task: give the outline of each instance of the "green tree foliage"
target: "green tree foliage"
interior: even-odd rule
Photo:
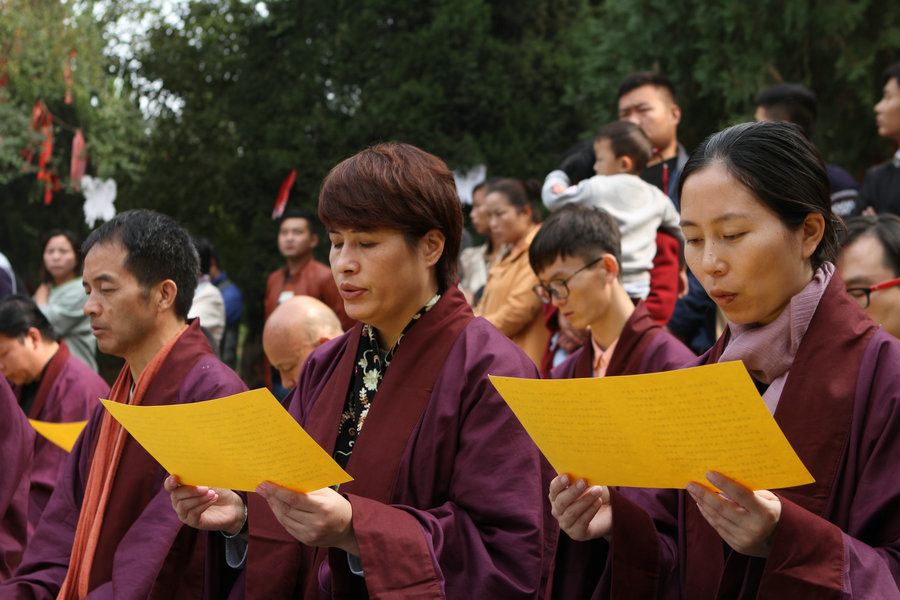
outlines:
[[[115,177],[121,186],[135,177],[139,152],[143,138],[141,117],[122,80],[114,78],[119,67],[103,53],[108,41],[103,29],[114,17],[92,2],[75,3],[44,0],[0,0],[0,205],[7,209],[7,216],[0,227],[0,248],[27,280],[33,281],[40,267],[39,236],[50,229],[60,227],[71,229],[81,236],[87,233],[82,210],[84,199],[72,186],[69,176],[72,141],[76,127],[83,131],[90,158],[88,173],[105,178]],[[58,178],[60,188],[48,207],[42,203],[46,182],[36,180],[38,157],[45,135],[30,128],[33,105],[41,99],[53,115],[53,152],[46,170]],[[29,147],[35,156],[29,163],[23,156],[22,151]]]
[[[816,141],[825,156],[856,174],[888,154],[887,144],[877,138],[872,109],[881,92],[879,77],[885,65],[900,59],[900,4],[873,0],[836,0],[832,2],[758,0],[754,2],[736,2],[732,0],[608,0],[597,6],[580,39],[584,60],[580,77],[566,94],[567,105],[591,107],[593,127],[616,118],[615,93],[622,78],[631,71],[657,69],[667,74],[675,83],[683,116],[678,138],[690,149],[711,133],[729,125],[753,119],[756,93],[770,85],[784,81],[800,82],[818,94],[819,106]]]
[[[253,322],[259,324],[265,275],[282,264],[275,246],[275,228],[270,216],[280,183],[292,168],[298,172],[288,207],[315,209],[319,184],[333,165],[367,145],[392,138],[413,143],[445,159],[455,169],[485,162],[493,174],[541,177],[583,128],[584,117],[559,102],[565,84],[576,75],[571,29],[587,13],[581,0],[531,0],[516,4],[467,0],[401,2],[381,0],[269,1],[264,16],[251,4],[237,1],[189,3],[182,12],[183,28],[160,23],[149,35],[148,51],[140,54],[141,74],[149,80],[161,80],[160,113],[156,119],[138,202],[176,216],[195,233],[206,235],[216,243],[229,274],[242,286]],[[324,260],[328,248],[324,240],[317,249]],[[164,94],[178,99],[166,104]]]

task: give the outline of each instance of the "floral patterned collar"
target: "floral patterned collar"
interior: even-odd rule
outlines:
[[[334,455],[335,460],[344,468],[348,462],[356,440],[362,428],[379,386],[390,363],[404,336],[415,323],[439,301],[441,294],[435,294],[412,318],[404,328],[400,336],[390,349],[386,351],[380,348],[377,339],[377,330],[369,324],[363,325],[352,381],[341,417]]]

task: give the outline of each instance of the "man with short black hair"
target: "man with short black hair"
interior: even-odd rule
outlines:
[[[677,128],[681,118],[681,111],[676,101],[675,88],[670,79],[661,73],[652,71],[631,73],[623,81],[618,90],[618,110],[620,119],[638,124],[650,140],[654,148],[654,155],[641,176],[644,180],[655,185],[672,198],[677,208],[677,177],[688,158],[687,152],[677,139]]]
[[[109,387],[97,373],[70,352],[66,342],[57,338],[51,325],[40,309],[30,298],[22,296],[8,296],[0,301],[0,371],[12,384],[15,397],[24,414],[29,418],[41,421],[63,423],[87,420],[98,405],[99,399],[108,397]],[[35,437],[33,448],[33,461],[29,497],[29,535],[34,531],[64,468],[68,453],[41,435]]]
[[[677,139],[677,128],[681,118],[681,110],[677,104],[674,85],[668,77],[661,73],[653,71],[631,73],[623,81],[618,91],[618,105],[620,119],[637,123],[647,135],[655,147],[655,156],[641,176],[644,180],[654,184],[670,197],[680,211],[678,192],[678,177],[689,155]],[[693,275],[687,272],[687,293],[678,299],[667,327],[696,353],[702,353],[712,345],[716,338],[716,307]],[[686,271],[682,264],[682,278]],[[654,261],[658,267],[660,257]]]
[[[577,328],[589,328],[588,340],[550,373],[553,379],[583,378],[642,374],[678,369],[695,358],[688,348],[654,321],[645,304],[629,297],[622,283],[620,232],[615,220],[602,209],[585,206],[571,205],[558,210],[545,221],[529,248],[530,263],[540,282],[535,291],[544,303],[551,303]],[[605,597],[602,591],[609,584],[608,575],[602,568],[609,547],[606,540],[576,541],[561,532],[554,562],[552,598],[590,598]],[[643,491],[627,489],[623,493],[640,502]]]
[[[900,150],[896,151],[892,158],[869,169],[861,187],[858,206],[860,211],[866,210],[866,214],[888,212],[900,215]],[[896,144],[900,144],[900,62],[895,62],[885,70],[882,77],[883,95],[880,101],[874,106],[878,134]]]
[[[350,327],[355,322],[347,317],[341,297],[333,278],[330,267],[313,258],[313,250],[318,243],[319,238],[315,230],[316,220],[311,214],[301,211],[293,210],[285,213],[279,226],[278,237],[278,249],[286,261],[286,266],[270,274],[267,281],[265,301],[265,317],[268,318],[279,304],[285,300],[296,295],[307,295],[321,300],[335,311],[345,329]]]
[[[0,597],[57,597],[63,600],[89,597],[144,598],[198,598],[203,594],[203,561],[206,536],[183,526],[171,509],[169,497],[162,485],[167,473],[103,408],[98,406],[76,444],[14,578],[0,586]],[[145,209],[121,213],[94,231],[84,244],[83,282],[88,298],[84,308],[101,351],[124,358],[126,362],[111,391],[110,401],[142,405],[180,404],[215,399],[246,390],[238,376],[216,358],[196,320],[186,323],[199,273],[199,260],[189,235],[170,218]]]

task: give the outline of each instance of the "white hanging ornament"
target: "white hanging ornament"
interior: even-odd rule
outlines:
[[[80,183],[85,197],[84,210],[86,224],[92,228],[98,219],[105,221],[112,219],[116,213],[114,206],[117,190],[116,182],[112,179],[104,180],[85,175],[81,179]]]

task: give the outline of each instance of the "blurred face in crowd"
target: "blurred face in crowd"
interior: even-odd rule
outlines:
[[[775,212],[759,200],[749,189],[739,182],[718,162],[690,175],[683,185],[681,201],[682,227],[686,239],[685,256],[688,266],[729,320],[739,324],[766,324],[775,319],[792,299],[812,278],[811,257],[822,237],[822,228],[815,228],[822,215],[808,215],[805,223],[795,231],[790,230]]]
[[[875,105],[874,110],[876,114],[876,123],[879,135],[900,143],[900,88],[897,78],[891,78],[886,84],[883,89],[883,95],[880,101]]]
[[[490,233],[490,228],[489,221],[485,207],[486,185],[473,192],[472,201],[472,209],[470,215],[471,222],[475,230],[480,234],[485,235]]]
[[[64,235],[58,235],[49,239],[44,249],[43,256],[43,262],[46,269],[53,279],[55,285],[61,284],[74,278],[77,261],[76,253],[69,240]]]
[[[298,258],[302,258],[311,254],[312,250],[318,242],[318,236],[312,233],[309,224],[305,218],[287,218],[282,223],[279,229],[278,238],[278,248],[281,254],[287,259]]]
[[[141,288],[137,279],[124,265],[129,253],[120,242],[107,242],[94,245],[84,259],[83,284],[88,298],[83,312],[90,317],[90,323],[100,351],[127,359],[140,351],[156,330],[156,290],[159,285],[149,289]]]
[[[884,248],[877,236],[864,234],[848,245],[842,248],[838,255],[836,263],[837,273],[845,283],[847,288],[868,287],[894,279],[899,276],[886,264]],[[869,306],[865,309],[871,318],[893,336],[900,337],[900,286],[895,286],[880,290],[869,292]],[[864,305],[865,301],[864,295],[858,298]]]
[[[650,140],[656,150],[666,159],[671,158],[674,154],[677,142],[677,127],[681,117],[680,109],[674,102],[665,88],[660,88],[649,84],[634,89],[622,95],[618,103],[618,107],[620,120],[633,122],[641,128]]]
[[[427,303],[438,289],[435,267],[443,252],[444,236],[437,230],[430,230],[412,245],[399,230],[381,228],[372,230],[336,228],[328,231],[331,244],[330,261],[333,275],[343,300],[346,313],[352,318],[375,327],[379,331],[380,342],[386,349],[391,347],[415,313]]]
[[[531,207],[520,209],[510,203],[505,194],[497,191],[486,194],[485,205],[489,220],[491,235],[499,244],[515,244],[524,237],[532,226]]]
[[[44,365],[39,362],[37,355],[37,348],[42,338],[36,329],[32,328],[28,333],[20,338],[11,338],[0,334],[0,372],[11,382],[20,386],[33,382],[41,375]]]

